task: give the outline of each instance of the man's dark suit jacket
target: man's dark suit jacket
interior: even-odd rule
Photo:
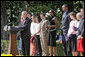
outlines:
[[[29,18],[27,17],[24,22],[24,23],[19,26],[18,25],[18,29],[24,29],[21,31],[20,32],[22,40],[22,51],[23,55],[28,55],[29,57],[30,53],[30,41],[31,35],[30,31],[31,19],[27,19]]]
[[[31,35],[30,31],[31,19],[27,19],[29,18],[27,17],[24,22],[24,24],[20,24],[20,26],[18,26],[18,29],[24,29],[21,31],[20,32],[19,34],[21,34],[21,38],[29,38],[30,40]]]
[[[71,20],[69,11],[68,11],[62,15],[64,15],[62,18],[62,28],[61,28],[63,31],[64,36],[66,36],[68,32],[69,26]]]

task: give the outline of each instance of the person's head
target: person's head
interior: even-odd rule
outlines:
[[[28,13],[27,16],[29,18],[31,18],[31,13]]]
[[[37,15],[36,18],[36,23],[39,23],[39,19]]]
[[[54,15],[54,11],[52,10],[50,10],[49,13],[52,17]]]
[[[83,7],[80,11],[81,15],[84,16],[84,10]]]
[[[33,15],[32,18],[32,22],[35,22],[35,15]]]
[[[77,20],[79,20],[83,17],[82,16],[80,12],[76,14],[76,16]]]
[[[21,17],[22,16],[24,18],[28,17],[27,16],[27,11],[22,11]]]
[[[41,13],[40,16],[41,19],[45,19],[45,14],[43,13]]]
[[[62,7],[62,11],[64,11],[64,12],[68,10],[68,8],[67,4],[64,4]]]
[[[76,19],[76,13],[75,12],[71,12],[70,15],[70,17],[72,20]]]

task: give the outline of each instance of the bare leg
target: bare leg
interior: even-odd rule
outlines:
[[[77,56],[77,51],[75,51],[75,56]]]
[[[55,57],[56,55],[56,47],[53,47],[54,55]]]
[[[53,54],[53,48],[54,47],[50,46],[50,56],[54,55]]]
[[[72,54],[74,56],[75,56],[73,51]]]
[[[83,56],[82,52],[80,52],[80,56]]]

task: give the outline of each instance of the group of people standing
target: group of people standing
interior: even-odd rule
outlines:
[[[45,13],[41,13],[40,16],[40,18],[39,20],[39,16],[33,15],[32,17],[31,14],[26,12],[27,11],[22,11],[21,18],[21,25],[18,27],[21,29],[25,29],[22,31],[20,31],[22,42],[22,51],[23,55],[28,56],[50,56],[48,55],[52,56],[56,56],[56,31],[58,27],[58,21],[56,17],[55,16],[54,12],[51,9],[49,12],[50,16],[51,17],[47,20],[45,17]],[[61,20],[62,24],[61,26],[62,32],[62,42],[64,51],[64,55],[68,56],[69,55],[73,55],[73,56],[77,55],[76,44],[77,46],[77,37],[79,37],[79,36],[84,38],[84,9],[81,9],[81,12],[77,13],[77,14],[74,12],[69,12],[68,7],[65,3],[62,7],[62,9],[64,12],[62,18],[62,22]],[[49,51],[49,47],[50,49],[50,54]],[[82,52],[81,55],[83,55]],[[76,28],[77,30],[74,29]],[[40,20],[41,19],[41,22]]]
[[[19,28],[23,29],[22,28],[25,30],[21,31],[22,46],[22,51],[23,55],[38,56],[49,56],[49,46],[50,48],[50,52],[51,50],[50,54],[52,57],[53,53],[53,48],[54,50],[54,54],[56,57],[56,28],[58,27],[58,23],[57,19],[54,15],[54,13],[51,9],[49,12],[50,16],[50,19],[48,20],[46,20],[45,15],[45,13],[41,13],[40,15],[40,19],[39,20],[39,16],[33,15],[31,17],[31,14],[26,12],[27,11],[23,11],[21,17],[21,24],[22,24]],[[41,22],[40,20],[41,18]]]
[[[73,12],[69,12],[68,7],[66,4],[62,6],[62,10],[64,11],[62,18],[62,27],[61,25],[62,29],[62,35],[63,37],[62,38],[64,51],[64,55],[67,56],[77,56],[78,55],[77,48],[77,42],[79,38],[84,38],[84,11],[83,7],[80,11],[80,13],[79,11],[76,15],[76,13],[72,11]],[[80,52],[81,57],[83,54],[83,52]],[[83,48],[84,48],[84,47],[83,46]]]
[[[31,36],[32,36],[32,38],[31,38],[32,41],[34,39],[34,43],[37,43],[33,45],[36,45],[36,50],[34,50],[32,49],[33,51],[37,51],[34,53],[37,54],[37,57],[39,55],[39,56],[49,56],[49,45],[51,50],[51,52],[50,55],[53,55],[52,53],[52,48],[54,48],[54,54],[56,56],[56,29],[55,28],[57,28],[58,23],[57,23],[57,18],[54,16],[54,14],[52,10],[49,11],[49,14],[50,14],[50,19],[49,20],[46,20],[46,18],[45,18],[45,14],[43,13],[40,14],[40,17],[42,20],[41,22],[39,22],[39,18],[35,16],[32,16],[31,28],[30,26]],[[31,52],[31,55],[33,54],[33,52]],[[53,30],[54,28],[55,30]],[[52,29],[53,31],[51,31]],[[33,38],[33,37],[35,37]],[[34,48],[35,49],[35,48]]]

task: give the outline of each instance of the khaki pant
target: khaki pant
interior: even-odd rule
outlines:
[[[48,38],[47,40],[46,36],[45,38],[40,38],[42,50],[42,56],[48,56],[49,55],[49,51],[47,43]]]

